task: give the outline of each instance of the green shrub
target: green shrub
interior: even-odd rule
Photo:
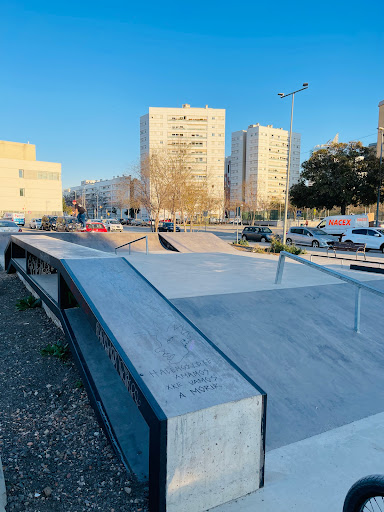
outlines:
[[[61,360],[63,361],[67,360],[70,354],[70,351],[67,343],[58,342],[53,344],[49,344],[40,351],[42,356],[51,356],[56,357]]]
[[[41,299],[39,298],[35,298],[35,297],[31,295],[29,296],[19,300],[16,304],[16,308],[20,311],[24,311],[27,309],[41,307]]]
[[[306,253],[306,251],[294,245],[291,245],[283,244],[279,238],[273,237],[271,242],[270,251],[270,252],[279,253],[283,251],[285,251],[295,255],[304,254]]]

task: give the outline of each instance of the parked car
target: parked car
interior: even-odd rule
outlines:
[[[247,240],[261,242],[271,242],[272,238],[274,235],[271,229],[267,227],[261,226],[250,226],[244,228],[242,232],[242,239]]]
[[[56,230],[56,226],[57,216],[54,216],[44,215],[41,220],[41,225],[40,229],[49,231],[54,230]]]
[[[99,221],[91,220],[86,223],[86,232],[106,232],[108,231],[106,227],[103,223]]]
[[[242,222],[242,221],[241,217],[237,216],[239,217],[236,217],[229,219],[228,223],[231,224],[241,224]]]
[[[13,233],[22,232],[22,230],[20,226],[14,222],[9,220],[0,219],[0,232],[8,232]]]
[[[29,223],[29,227],[32,229],[39,229],[41,228],[42,220],[41,218],[32,218]]]
[[[358,228],[356,229],[347,229],[344,233],[342,237],[342,242],[347,242],[362,243],[366,244],[366,250],[374,249],[379,250],[384,253],[384,231],[380,229],[370,228],[365,229],[363,228]]]
[[[107,231],[111,232],[112,231],[118,231],[122,232],[123,231],[123,227],[119,221],[115,219],[108,219],[102,222],[104,223],[104,224],[107,229]]]
[[[58,217],[56,223],[56,231],[61,232],[69,232],[78,231],[81,229],[81,225],[78,221],[76,217],[66,217],[62,216],[64,217]]]
[[[174,232],[174,226],[173,222],[159,222],[158,231],[161,232]],[[180,230],[179,226],[176,226],[175,229],[176,232],[180,232]]]
[[[321,229],[317,228],[291,227],[288,232],[286,237],[286,241],[287,245],[297,244],[298,245],[308,245],[314,247],[325,247],[332,246],[334,242],[338,241],[338,238],[327,234],[326,232]]]

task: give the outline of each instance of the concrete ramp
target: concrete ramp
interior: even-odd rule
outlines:
[[[238,254],[238,252],[235,248],[215,235],[211,233],[201,233],[177,232],[175,233],[160,233],[159,237],[163,238],[169,245],[173,246],[176,251],[183,253],[223,253]]]

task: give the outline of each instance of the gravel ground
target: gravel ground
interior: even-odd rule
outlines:
[[[86,393],[81,385],[80,377],[72,359],[63,362],[55,357],[41,355],[40,350],[50,343],[65,341],[63,333],[47,317],[41,307],[20,312],[15,307],[17,300],[30,294],[15,275],[8,275],[0,269],[0,352],[1,356],[0,375],[0,449],[7,489],[7,511],[46,512],[78,512],[94,510],[106,512],[148,512],[147,488],[137,483],[127,472],[114,453],[97,422]]]

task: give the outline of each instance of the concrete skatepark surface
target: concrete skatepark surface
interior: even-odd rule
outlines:
[[[192,321],[268,393],[267,434],[267,449],[272,449],[307,438],[384,410],[384,396],[379,391],[384,383],[384,375],[381,370],[384,364],[384,348],[378,334],[384,327],[383,310],[384,300],[363,291],[361,325],[361,334],[356,334],[353,329],[355,292],[352,286],[298,263],[288,261],[281,286],[274,283],[278,258],[239,253],[235,255],[206,254],[204,258],[194,254],[152,255],[146,256],[133,255],[128,259]],[[357,272],[348,269],[344,273],[384,290],[384,282],[381,276]],[[340,270],[340,266],[331,260],[330,267]]]
[[[231,512],[236,510],[270,512],[310,510],[314,512],[341,510],[345,494],[354,481],[368,473],[384,473],[383,451],[384,421],[383,373],[384,353],[382,341],[384,299],[362,291],[361,335],[353,331],[355,293],[353,287],[295,262],[287,261],[282,284],[274,285],[278,257],[243,253],[225,254],[212,250],[202,256],[185,247],[186,254],[163,251],[159,254],[136,253],[125,257],[134,266],[268,393],[266,488],[244,498],[215,508],[217,512]],[[317,262],[384,290],[383,276],[348,270],[349,266],[342,267],[338,260]]]

